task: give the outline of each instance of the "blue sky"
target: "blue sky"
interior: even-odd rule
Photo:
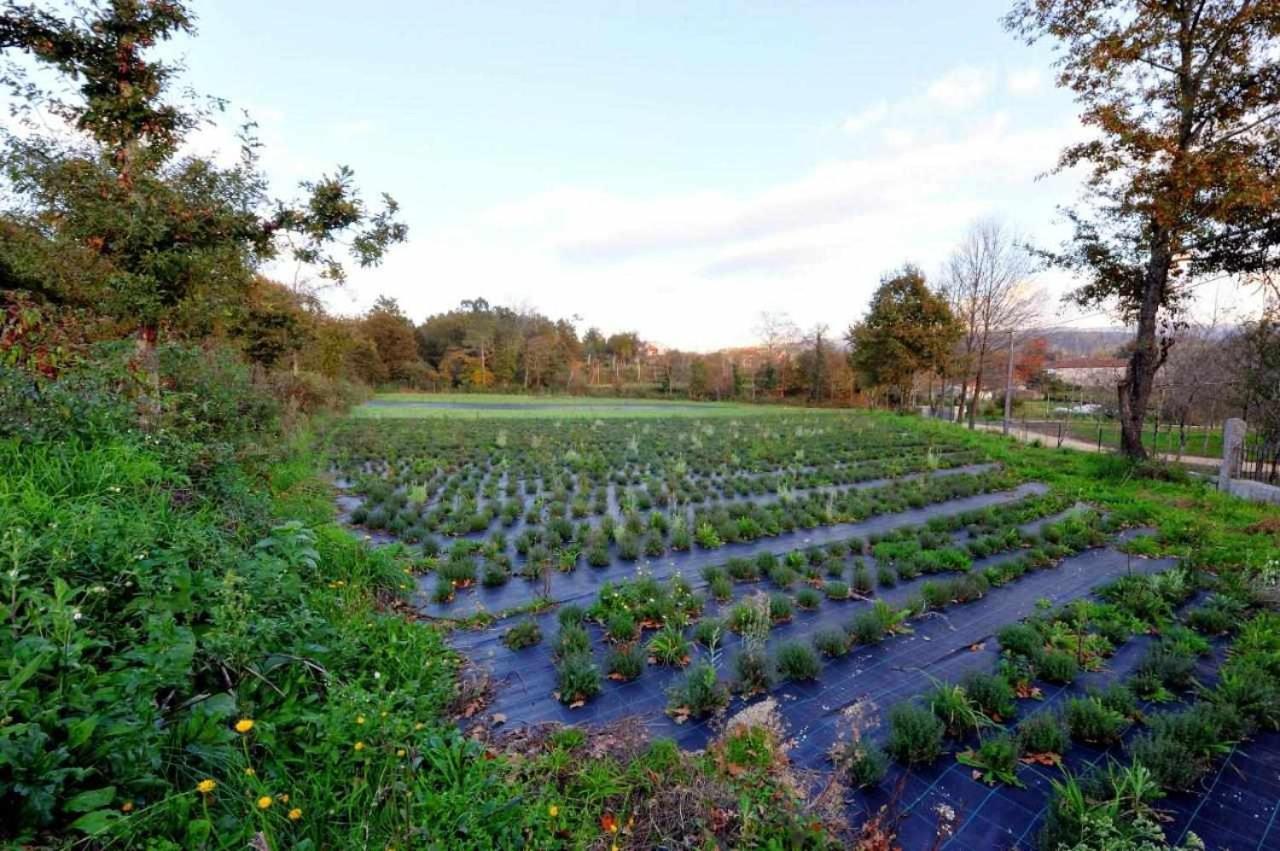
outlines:
[[[210,0],[196,4],[200,34],[182,45],[190,85],[248,110],[261,123],[265,166],[282,194],[299,179],[348,163],[367,192],[389,191],[401,202],[412,237],[377,270],[356,273],[346,290],[329,297],[335,310],[356,311],[380,293],[396,296],[415,320],[474,296],[571,315],[609,331],[633,328],[663,344],[696,349],[748,343],[760,309],[786,309],[803,328],[823,321],[839,333],[861,314],[881,272],[910,259],[933,273],[973,218],[993,215],[1042,243],[1059,238],[1054,206],[1074,199],[1073,177],[1035,178],[1052,167],[1057,151],[1080,132],[1070,97],[1054,88],[1047,49],[1026,46],[1000,28],[1007,2],[886,0],[831,2],[506,2],[475,3]],[[207,132],[200,144],[231,149],[227,132]],[[1053,296],[1068,284],[1051,273],[1038,282]],[[1059,313],[1056,299],[1046,302],[1050,321]]]

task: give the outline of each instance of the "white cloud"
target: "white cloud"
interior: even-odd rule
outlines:
[[[852,135],[859,134],[883,121],[889,115],[889,106],[886,101],[882,100],[846,118],[842,125],[844,131]]]
[[[838,329],[860,317],[881,273],[910,259],[934,270],[975,216],[1001,213],[1032,232],[1052,218],[1053,202],[1070,196],[1071,188],[1034,183],[1035,177],[1051,165],[1056,152],[1079,132],[1074,126],[1018,128],[1005,116],[989,114],[955,137],[926,136],[868,155],[818,164],[793,178],[753,192],[707,191],[626,195],[593,186],[562,186],[506,203],[434,230],[416,229],[411,244],[393,249],[383,268],[353,272],[351,290],[365,306],[380,293],[396,296],[414,319],[455,306],[459,299],[476,295],[506,303],[530,303],[552,316],[578,315],[609,332],[633,328],[665,345],[702,350],[749,342],[758,306],[785,298],[795,320],[805,328],[821,320]],[[354,307],[339,295],[335,307]]]
[[[1041,89],[1042,77],[1038,68],[1026,68],[1017,70],[1010,70],[1006,76],[1006,87],[1011,94],[1024,96],[1037,93]]]
[[[949,71],[930,85],[927,90],[927,96],[933,103],[946,109],[958,111],[968,109],[978,104],[991,90],[995,76],[991,71],[971,66],[960,66]]]

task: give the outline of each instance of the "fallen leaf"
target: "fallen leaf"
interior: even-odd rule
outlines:
[[[494,713],[492,716],[492,720],[493,724],[497,725],[502,724],[506,722],[507,718],[505,714],[499,713]]]
[[[585,705],[586,701],[582,699],[578,699],[570,703],[568,707],[569,709],[573,709],[580,708]]]
[[[985,648],[985,642],[977,642],[969,646],[969,650],[972,652],[979,652]]]

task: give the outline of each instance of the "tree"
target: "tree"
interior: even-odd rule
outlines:
[[[1030,323],[1037,316],[1042,295],[1028,284],[1034,262],[1018,238],[995,219],[986,219],[975,222],[950,257],[945,268],[943,289],[962,328],[961,343],[963,350],[960,413],[963,417],[969,379],[973,379],[973,391],[968,410],[969,427],[974,428],[988,356],[993,346],[993,336]]]
[[[925,369],[939,373],[945,364],[949,351],[958,339],[961,329],[945,299],[928,289],[923,272],[909,264],[882,277],[880,285],[874,294],[867,314],[862,322],[849,328],[846,338],[850,346],[850,365],[874,386],[888,388],[897,406],[906,405],[914,376]]]
[[[1276,269],[1280,225],[1280,49],[1280,0],[1019,0],[1004,22],[1029,41],[1051,36],[1059,46],[1059,83],[1073,91],[1094,137],[1064,149],[1058,167],[1087,166],[1088,211],[1068,210],[1074,229],[1072,240],[1048,259],[1086,279],[1072,296],[1083,306],[1115,304],[1123,317],[1137,328],[1124,379],[1118,385],[1122,450],[1131,458],[1146,457],[1140,434],[1158,370],[1167,357],[1180,311],[1194,280],[1225,273],[1269,277]]]
[[[800,330],[785,311],[762,311],[759,315],[754,331],[765,349],[766,363],[760,372],[762,379],[767,383],[762,386],[766,393],[776,388],[781,390],[781,382],[778,377],[777,357],[789,346],[793,345],[800,337]],[[755,385],[753,381],[752,393],[754,398]]]
[[[419,362],[414,328],[411,321],[406,317],[395,299],[380,295],[362,321],[362,335],[372,343],[389,379],[402,379],[406,377],[411,366]]]
[[[55,303],[88,306],[101,313],[136,323],[139,362],[158,390],[155,344],[161,328],[186,318],[197,323],[197,334],[222,310],[238,304],[253,286],[260,266],[286,252],[297,262],[318,269],[320,277],[341,282],[347,273],[335,246],[344,244],[359,266],[378,264],[388,247],[407,238],[407,228],[396,220],[397,206],[388,195],[380,211],[369,211],[354,189],[348,168],[301,186],[305,197],[295,203],[273,201],[258,167],[252,126],[243,127],[241,159],[228,169],[196,156],[177,156],[186,135],[206,117],[200,109],[167,99],[176,70],[151,56],[160,43],[193,30],[193,18],[179,0],[114,0],[71,9],[67,17],[11,2],[0,13],[0,51],[28,55],[40,73],[50,72],[75,90],[69,99],[49,91],[14,62],[1,78],[10,88],[24,128],[3,134],[2,166],[14,199],[0,217],[0,266],[24,287]],[[76,137],[42,130],[37,113],[43,109],[80,131]],[[155,400],[143,400],[143,420],[147,423]]]

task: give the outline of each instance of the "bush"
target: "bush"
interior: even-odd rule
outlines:
[[[860,566],[853,571],[853,579],[852,586],[856,593],[863,596],[870,595],[874,589],[874,584],[870,573],[864,566]]]
[[[1006,732],[983,739],[976,751],[970,750],[957,755],[957,759],[960,763],[975,769],[989,786],[1002,783],[1021,787],[1023,785],[1016,777],[1019,753],[1017,741]]]
[[[784,622],[792,619],[793,609],[793,604],[791,598],[785,594],[779,593],[770,594],[769,601],[770,618],[775,622]]]
[[[601,690],[601,680],[600,673],[589,652],[574,652],[561,657],[557,667],[558,699],[563,703],[570,705],[588,700],[599,694]]]
[[[1153,692],[1152,686],[1156,684],[1175,690],[1185,689],[1191,685],[1196,663],[1196,656],[1168,641],[1162,641],[1148,649],[1146,654],[1135,670],[1135,676],[1139,678],[1144,687],[1139,692],[1143,697],[1152,698],[1156,696]]]
[[[590,652],[590,638],[585,628],[581,626],[571,625],[561,627],[553,644],[553,655],[558,658],[563,658],[573,655],[580,655]]]
[[[1091,744],[1105,745],[1117,742],[1129,725],[1128,719],[1119,713],[1104,706],[1096,697],[1071,698],[1067,705],[1065,715],[1067,726],[1073,739]]]
[[[1074,656],[1066,652],[1056,650],[1043,653],[1035,663],[1035,668],[1037,676],[1049,682],[1059,684],[1068,684],[1074,681],[1079,671],[1079,666]]]
[[[965,692],[977,707],[989,717],[998,722],[1003,719],[1012,717],[1016,712],[1015,692],[1011,684],[1001,675],[975,671],[967,675],[962,682]]]
[[[658,631],[649,642],[648,651],[653,659],[660,664],[681,667],[688,664],[692,644],[684,635],[681,629],[672,624],[668,624]]]
[[[888,766],[887,756],[882,749],[864,740],[860,740],[844,744],[833,755],[833,761],[843,772],[851,787],[857,789],[872,787],[881,782],[887,772]]]
[[[605,670],[610,679],[625,681],[633,680],[643,672],[646,660],[645,654],[641,647],[635,643],[616,645],[608,650],[605,661]]]
[[[841,581],[835,580],[831,580],[824,583],[823,592],[828,599],[835,600],[845,600],[849,598],[850,594],[849,588],[847,584]]]
[[[881,586],[887,588],[896,586],[899,577],[891,565],[879,565],[877,571],[877,583]]]
[[[944,725],[931,711],[909,702],[895,705],[889,714],[890,732],[885,750],[899,762],[908,765],[933,763],[942,753]]]
[[[772,658],[762,649],[743,648],[734,659],[736,682],[735,686],[738,691],[747,695],[769,690],[775,682],[777,675]]]
[[[727,577],[722,575],[716,577],[710,581],[708,588],[713,598],[722,603],[727,602],[732,598],[733,592],[733,586],[732,581]]]
[[[799,590],[795,596],[795,603],[801,610],[811,610],[815,609],[820,605],[822,597],[821,593],[812,587],[806,587]]]
[[[809,681],[817,679],[821,671],[822,665],[818,655],[810,644],[799,641],[790,641],[780,645],[776,652],[776,668],[782,677],[795,681]]]
[[[722,647],[724,643],[724,638],[727,631],[727,626],[723,620],[715,618],[705,618],[694,625],[692,635],[693,640],[704,647],[710,648],[714,639],[717,645]]]
[[[1065,752],[1069,744],[1068,734],[1060,717],[1055,712],[1043,711],[1027,717],[1016,728],[1021,751],[1028,754],[1050,754],[1061,755]]]
[[[668,712],[678,716],[684,714],[696,718],[705,717],[727,705],[729,698],[728,690],[718,679],[715,669],[706,660],[701,660],[690,667],[682,679],[672,686],[668,694]]]
[[[824,655],[833,658],[845,655],[850,650],[850,639],[843,630],[836,628],[825,628],[817,631],[813,637],[813,643],[815,648]]]
[[[606,624],[606,633],[613,642],[629,642],[638,637],[640,631],[635,616],[628,611],[615,611],[608,616]]]
[[[514,650],[522,649],[535,645],[541,641],[542,637],[541,631],[536,621],[528,619],[514,625],[503,635],[503,644]]]
[[[1024,657],[1031,660],[1037,660],[1044,653],[1044,640],[1036,629],[1026,624],[1017,623],[1008,625],[1000,629],[997,634],[997,639],[1003,651],[1010,654]]]
[[[557,620],[561,627],[570,627],[581,626],[584,624],[586,615],[584,611],[581,607],[574,604],[566,604],[561,606],[557,614]]]

